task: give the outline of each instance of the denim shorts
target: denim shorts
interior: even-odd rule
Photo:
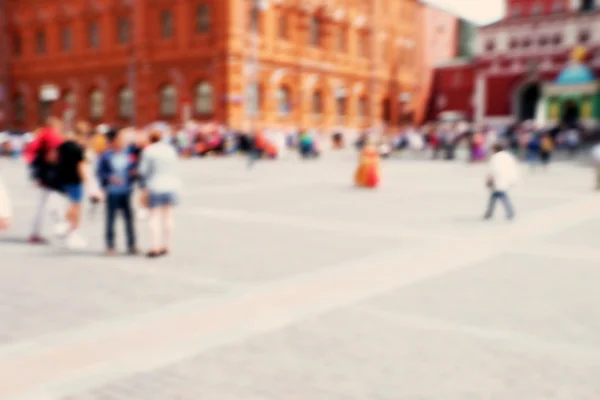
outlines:
[[[166,206],[172,206],[177,204],[177,197],[174,193],[170,192],[164,193],[152,193],[152,191],[149,195],[149,208],[152,208]]]
[[[62,190],[69,200],[73,203],[77,203],[77,204],[82,202],[84,197],[84,189],[83,184],[68,184],[63,186]]]

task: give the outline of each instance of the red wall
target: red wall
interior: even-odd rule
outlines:
[[[440,113],[446,111],[459,111],[472,118],[473,113],[472,100],[474,92],[475,74],[475,68],[474,64],[467,64],[458,66],[446,67],[437,69],[434,76],[433,95],[429,104],[428,120],[437,120]],[[445,99],[443,106],[439,102],[440,98]]]

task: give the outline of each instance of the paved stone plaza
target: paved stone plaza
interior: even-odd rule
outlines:
[[[12,231],[0,235],[0,400],[587,400],[600,399],[600,274],[600,196],[592,191],[591,170],[565,163],[553,166],[547,173],[524,171],[524,179],[513,194],[519,218],[507,223],[500,208],[495,222],[480,221],[487,195],[484,186],[485,167],[441,162],[390,160],[384,163],[383,186],[375,192],[352,189],[353,155],[340,152],[313,163],[291,159],[261,163],[249,172],[241,158],[185,161],[185,191],[177,215],[176,245],[172,256],[158,260],[122,257],[109,260],[102,256],[102,214],[86,216],[85,232],[92,245],[88,252],[68,253],[59,244],[35,248],[24,244],[36,196],[21,165],[0,159],[0,170],[8,184],[17,212]],[[138,223],[142,244],[147,244],[144,222]]]

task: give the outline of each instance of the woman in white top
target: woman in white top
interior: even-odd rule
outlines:
[[[11,207],[7,192],[0,177],[0,231],[9,228],[10,220],[12,215],[11,211]]]
[[[150,144],[142,153],[139,171],[141,182],[145,190],[146,203],[150,211],[149,222],[151,241],[151,250],[147,253],[148,257],[153,258],[168,254],[173,226],[172,207],[176,205],[181,184],[178,169],[179,159],[175,148],[163,140],[161,131],[155,130],[150,135]]]

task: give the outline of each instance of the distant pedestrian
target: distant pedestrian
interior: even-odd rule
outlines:
[[[505,151],[502,145],[497,144],[492,147],[493,154],[489,161],[489,174],[487,178],[487,185],[490,190],[490,197],[488,207],[483,218],[487,220],[492,218],[495,210],[495,205],[498,200],[502,202],[505,208],[507,219],[513,219],[515,215],[513,206],[508,195],[508,191],[516,184],[519,175],[518,168],[518,164],[515,158],[509,152]]]
[[[596,179],[595,180],[595,186],[596,190],[600,191],[600,143],[598,143],[592,148],[591,153],[592,161],[594,166]]]
[[[45,126],[39,129],[33,139],[24,149],[24,158],[29,167],[32,177],[40,191],[40,197],[35,214],[29,242],[33,244],[43,244],[47,241],[42,237],[43,221],[47,211],[51,214],[58,228],[64,223],[64,208],[62,202],[62,187],[58,170],[57,149],[63,143],[62,124],[60,120],[54,117],[50,117]]]
[[[177,153],[173,147],[162,140],[161,131],[153,131],[150,135],[150,145],[143,150],[140,166],[140,177],[145,190],[145,202],[150,210],[149,223],[151,242],[151,249],[146,255],[151,258],[163,256],[169,253],[172,233],[174,226],[172,210],[177,203],[181,184],[179,174],[179,161]]]
[[[266,140],[263,132],[259,130],[254,135],[251,139],[250,146],[248,164],[249,169],[253,167],[255,163],[263,157],[265,153],[265,142]]]
[[[126,145],[123,130],[110,130],[106,135],[108,150],[103,153],[98,161],[97,176],[101,186],[105,192],[106,206],[106,220],[105,233],[106,255],[115,255],[115,236],[114,227],[117,213],[121,212],[125,223],[128,253],[133,255],[137,254],[134,214],[132,204],[133,186],[136,174],[136,164],[131,151]]]
[[[575,157],[580,144],[580,133],[578,129],[572,128],[567,131],[565,135],[565,143],[568,150],[569,157],[571,158]]]
[[[547,168],[551,160],[552,153],[554,148],[554,144],[552,138],[548,133],[544,133],[540,140],[540,160],[544,168]]]

